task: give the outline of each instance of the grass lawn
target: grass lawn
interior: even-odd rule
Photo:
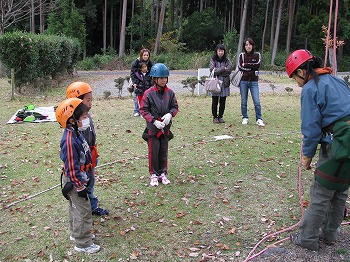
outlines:
[[[229,97],[226,105],[225,124],[213,125],[210,112],[211,98],[207,97],[178,96],[180,112],[174,119],[172,130],[176,138],[170,141],[169,156],[169,173],[170,185],[153,188],[149,186],[147,147],[141,136],[145,126],[144,119],[132,117],[132,99],[95,99],[92,112],[98,138],[99,162],[95,192],[100,201],[100,206],[110,211],[110,217],[94,217],[95,243],[101,245],[101,251],[93,256],[73,252],[74,244],[69,240],[68,217],[68,203],[60,193],[60,187],[42,192],[60,183],[61,163],[59,156],[59,143],[63,132],[57,123],[29,124],[5,124],[11,115],[18,109],[29,103],[39,106],[57,105],[65,93],[65,87],[53,89],[41,96],[33,97],[18,96],[14,101],[9,101],[9,96],[3,95],[0,108],[0,144],[1,148],[0,169],[1,192],[0,249],[0,261],[127,261],[135,259],[139,261],[198,261],[202,259],[215,257],[221,261],[243,261],[256,243],[266,235],[295,224],[301,217],[297,187],[297,178],[300,144],[299,94],[275,93],[265,93],[260,96],[266,128],[258,128],[253,121],[254,111],[250,96],[249,103],[250,123],[246,126],[241,126],[240,99],[238,93]],[[306,191],[312,178],[312,172],[304,172],[303,185]],[[9,85],[3,78],[0,82],[1,94],[9,94]],[[38,196],[6,208],[10,204],[41,192]],[[216,135],[228,135],[234,138],[227,140],[214,140]],[[288,233],[277,236],[273,241],[287,237]]]

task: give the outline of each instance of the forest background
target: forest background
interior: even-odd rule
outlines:
[[[256,43],[256,49],[263,54],[263,70],[283,70],[285,60],[289,53],[296,49],[307,48],[314,54],[324,58],[326,33],[330,11],[330,3],[338,3],[337,24],[336,31],[332,22],[330,28],[332,33],[336,32],[337,40],[342,41],[337,50],[338,67],[340,71],[346,71],[350,65],[350,47],[348,39],[350,34],[350,0],[335,1],[323,0],[313,0],[307,1],[293,0],[166,0],[50,0],[4,0],[1,7],[0,35],[17,30],[38,34],[58,35],[78,39],[81,49],[78,66],[83,69],[96,69],[107,64],[113,69],[127,69],[143,47],[149,48],[152,53],[152,61],[164,62],[172,69],[191,69],[207,66],[216,43],[223,43],[227,46],[230,58],[234,61],[239,52],[244,38],[248,36],[252,37]]]

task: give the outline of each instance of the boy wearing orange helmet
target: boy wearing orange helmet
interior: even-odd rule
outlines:
[[[74,250],[78,252],[91,253],[95,253],[100,250],[100,246],[92,243],[93,235],[91,234],[92,224],[92,218],[91,207],[88,195],[87,186],[89,180],[91,169],[91,151],[81,132],[88,127],[89,123],[88,112],[88,108],[83,104],[81,99],[75,98],[69,98],[60,103],[56,110],[56,118],[60,125],[65,129],[60,144],[60,157],[64,164],[64,169],[62,181],[65,186],[62,191],[63,195],[69,200],[69,216],[70,238],[75,241],[75,245]]]
[[[319,143],[320,145],[319,156],[314,174],[315,179],[310,189],[310,203],[303,216],[299,232],[290,234],[290,239],[294,244],[315,251],[320,249],[320,241],[326,244],[334,244],[337,239],[339,233],[338,229],[343,219],[345,206],[348,195],[348,191],[350,180],[350,155],[338,157],[341,151],[336,145],[339,138],[339,125],[343,128],[341,136],[350,134],[350,89],[343,80],[331,75],[331,68],[321,66],[321,59],[314,56],[307,50],[301,49],[293,52],[286,61],[286,70],[289,77],[294,79],[302,89],[301,96],[301,114],[302,150],[301,163],[304,168],[311,169],[311,161],[315,154]],[[348,152],[350,152],[350,139],[343,144]]]
[[[95,168],[98,162],[98,153],[96,143],[96,134],[94,126],[91,116],[89,112],[88,116],[90,123],[89,127],[85,130],[83,132],[84,137],[90,147],[92,154],[92,165],[91,176],[88,187],[89,197],[91,204],[92,214],[101,216],[109,214],[108,210],[98,207],[98,198],[94,195],[95,175]],[[92,107],[92,90],[91,86],[87,83],[78,81],[79,82],[74,82],[67,87],[66,94],[67,98],[72,98],[74,97],[82,99],[84,104],[86,105],[89,111]]]

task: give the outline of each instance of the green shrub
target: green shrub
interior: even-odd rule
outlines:
[[[18,31],[11,32],[0,35],[0,59],[9,73],[10,68],[15,68],[15,83],[16,87],[20,87],[25,84],[36,84],[38,79],[45,78],[53,78],[59,74],[72,73],[80,55],[80,51],[79,42],[75,39],[65,37],[50,35],[39,35]]]

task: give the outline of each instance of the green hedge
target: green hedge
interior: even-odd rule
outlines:
[[[15,68],[15,84],[17,88],[25,84],[30,84],[35,82],[35,80],[43,78],[49,78],[53,79],[58,75],[63,74],[72,73],[81,53],[80,46],[78,40],[62,36],[48,35],[40,35],[28,33],[20,31],[11,32],[0,35],[0,60],[7,70],[9,72],[11,68]]]

